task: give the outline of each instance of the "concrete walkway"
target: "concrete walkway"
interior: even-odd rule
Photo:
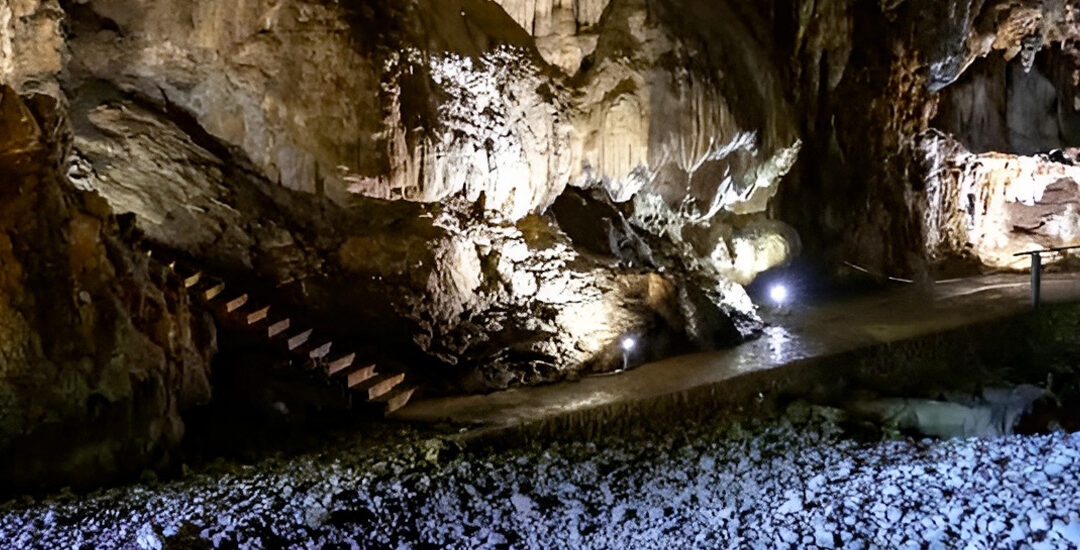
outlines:
[[[578,381],[509,390],[491,394],[430,399],[411,403],[393,416],[397,419],[424,423],[443,422],[499,430],[522,427],[574,415],[598,413],[604,409],[622,410],[669,397],[676,400],[690,392],[713,391],[746,375],[784,368],[800,368],[809,360],[881,344],[900,341],[1018,314],[1030,309],[1030,288],[1028,275],[997,275],[939,282],[929,292],[906,287],[845,301],[794,307],[789,313],[762,313],[771,325],[761,338],[730,349],[672,358],[616,374],[590,377]],[[1043,278],[1043,302],[1080,301],[1080,274],[1052,274]]]

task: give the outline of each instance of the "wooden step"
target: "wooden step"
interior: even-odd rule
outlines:
[[[313,333],[313,329],[309,329],[288,338],[287,345],[289,351],[294,351],[298,348],[306,343],[311,337]]]
[[[356,358],[356,353],[352,353],[333,360],[332,360],[328,366],[328,370],[327,372],[328,376],[333,376],[348,369],[353,366]]]
[[[203,277],[203,273],[200,271],[191,275],[184,279],[184,287],[189,289],[197,285]]]
[[[289,329],[291,323],[290,319],[287,318],[276,322],[270,325],[268,329],[268,338],[274,338],[280,335]]]
[[[248,315],[246,319],[248,325],[253,325],[258,323],[267,319],[270,310],[270,306],[267,306]]]
[[[248,302],[249,298],[248,294],[243,294],[227,302],[226,307],[226,312],[231,313],[242,307]]]
[[[384,414],[389,415],[405,406],[410,400],[418,388],[415,386],[410,386],[403,384],[399,384],[394,388],[376,399],[377,402],[385,404]]]
[[[308,358],[315,360],[324,360],[329,354],[332,347],[332,341],[328,341],[318,345],[310,345],[309,349],[305,351]]]
[[[347,386],[349,389],[353,389],[366,383],[377,377],[375,371],[375,364],[369,364],[367,365],[359,366],[347,372]]]
[[[267,337],[272,340],[282,338],[286,348],[295,356],[304,356],[304,366],[311,369],[325,364],[328,377],[341,376],[345,378],[345,387],[354,392],[363,394],[368,400],[382,404],[387,415],[405,407],[417,390],[416,385],[404,385],[405,373],[377,373],[375,363],[358,363],[356,353],[350,353],[329,361],[333,342],[323,338],[318,341],[313,340],[314,329],[308,329],[301,332],[291,331],[292,325],[290,318],[279,318],[273,321],[270,316],[271,306],[265,306],[255,311],[245,310],[245,306],[252,306],[251,295],[243,293],[227,301],[224,307],[227,313],[242,313],[248,326],[267,323]],[[177,262],[171,262],[168,268],[181,276],[185,287],[194,293],[199,293],[207,302],[223,298],[227,283],[199,271],[185,270],[183,266],[178,269]]]
[[[225,288],[225,283],[222,282],[204,291],[203,296],[206,301],[211,301],[220,296],[224,292]]]
[[[398,373],[396,374],[379,374],[357,385],[349,384],[350,389],[360,392],[366,392],[369,400],[374,400],[389,392],[404,380],[404,373]]]
[[[302,365],[305,370],[311,370],[326,365],[326,361],[332,347],[332,342],[324,340],[317,340],[311,337],[307,342],[296,348],[290,351],[295,355],[304,358],[298,364]]]

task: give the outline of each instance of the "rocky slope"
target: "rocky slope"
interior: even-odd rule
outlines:
[[[559,443],[493,453],[471,451],[454,457],[455,448],[436,438],[397,446],[342,445],[299,457],[189,475],[185,480],[102,491],[83,497],[67,494],[0,505],[0,548],[20,548],[34,543],[57,547],[88,545],[103,548],[340,546],[358,548],[412,547],[607,548],[734,547],[767,548],[947,548],[968,544],[999,548],[1071,549],[1080,543],[1076,468],[1080,463],[1080,435],[1013,436],[986,440],[897,440],[861,443],[845,438],[830,422],[804,419],[725,429],[711,425],[624,437],[604,436],[587,442]]]

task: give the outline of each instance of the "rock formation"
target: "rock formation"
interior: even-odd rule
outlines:
[[[168,271],[132,248],[103,198],[74,191],[66,182],[60,161],[70,139],[61,98],[39,93],[21,94],[9,86],[0,86],[0,239],[0,488],[32,489],[39,485],[84,485],[166,464],[185,434],[181,412],[210,399],[209,363],[215,349],[215,331],[207,316],[190,308],[187,297]]]
[[[1024,269],[1028,266],[1028,258],[1014,256],[1021,252],[1076,245],[1080,238],[1080,169],[1072,164],[1076,161],[1060,151],[1053,155],[1023,156],[994,152],[975,154],[968,151],[960,144],[936,132],[924,135],[923,148],[934,169],[927,187],[931,207],[927,211],[927,256],[932,259],[946,258],[961,250],[988,267]]]
[[[545,60],[552,65],[571,75],[578,72],[584,59],[595,51],[600,36],[596,28],[611,0],[495,0],[519,26],[535,38],[537,48]]]
[[[127,358],[157,348],[152,366],[113,361],[173,381],[204,377],[214,334],[166,278],[119,237],[109,211],[133,215],[131,234],[224,276],[244,281],[384,362],[394,362],[424,381],[428,392],[485,391],[624,368],[665,355],[732,344],[755,334],[762,325],[743,286],[802,252],[833,275],[852,262],[878,273],[916,279],[958,259],[980,267],[1017,267],[1010,254],[1032,246],[1078,244],[1074,145],[1080,134],[1076,6],[1064,0],[788,0],[764,3],[693,0],[253,0],[0,0],[0,83],[7,84],[0,157],[30,167],[7,175],[5,234],[29,243],[29,205],[9,189],[26,188],[49,200],[31,226],[56,228],[87,215],[76,229],[105,244],[93,252],[97,290],[60,308],[75,311],[116,299],[114,322],[151,338],[147,345],[131,334],[96,343]],[[22,271],[6,278],[9,296],[81,296],[76,274],[36,288]],[[140,422],[167,418],[206,390],[166,383],[153,415],[135,414]],[[60,380],[74,359],[51,359],[54,372],[5,350],[10,372],[51,372],[44,380]],[[76,244],[51,232],[31,255],[42,267]],[[166,343],[144,317],[147,300],[168,306]],[[0,324],[0,342],[22,342],[27,329]],[[75,321],[55,328],[74,342],[86,335]],[[620,345],[627,337],[645,343],[630,353]],[[24,301],[23,319],[42,315]]]
[[[1025,75],[1045,90],[1033,68],[1050,66],[1059,88],[1075,90],[1068,54],[1076,37],[1075,6],[1069,2],[986,1],[928,2],[906,1],[836,7],[831,2],[775,15],[782,27],[797,29],[794,49],[799,55],[796,74],[803,83],[801,103],[814,109],[813,117],[804,123],[804,141],[812,147],[802,157],[797,175],[782,188],[781,218],[797,227],[809,252],[835,267],[851,261],[885,274],[918,276],[937,265],[961,258],[992,266],[1003,266],[1000,255],[973,255],[979,239],[949,228],[970,206],[961,200],[942,205],[942,197],[957,191],[949,183],[937,188],[938,177],[950,178],[939,169],[963,159],[941,159],[941,149],[927,150],[927,131],[936,128],[955,135],[978,153],[1009,146],[1010,130],[1005,119],[1023,120],[1035,97],[1019,91],[1011,107],[1006,106],[1010,75]],[[994,244],[993,248],[1016,249],[1030,243],[1031,239],[1008,232],[1002,236],[1015,242]],[[1056,143],[1053,139],[1024,144],[1021,151],[1006,149],[1000,153],[1033,152]],[[1048,98],[1071,118],[1077,106]],[[985,180],[965,182],[961,187],[978,188],[987,185]],[[812,200],[824,201],[820,208],[805,208]],[[1010,131],[1013,138],[1027,130],[1018,126]],[[817,38],[823,29],[831,39]],[[1045,242],[1069,242],[1069,237]]]
[[[563,378],[589,367],[620,368],[624,359],[607,352],[626,333],[649,333],[658,313],[633,306],[642,270],[673,269],[653,275],[684,308],[669,304],[655,355],[732,343],[757,331],[755,310],[738,284],[787,259],[796,247],[791,237],[762,235],[769,253],[726,230],[732,217],[760,217],[801,147],[778,71],[769,68],[769,48],[762,44],[731,60],[713,42],[735,49],[741,41],[762,42],[750,31],[757,20],[721,5],[691,14],[638,1],[611,5],[507,6],[511,15],[491,2],[424,2],[402,7],[292,2],[226,7],[210,0],[182,7],[168,1],[152,2],[133,12],[116,1],[73,5],[67,71],[76,131],[72,176],[78,185],[101,192],[119,212],[132,212],[150,240],[225,272],[258,277],[267,284],[303,283],[289,301],[329,320],[358,318],[354,336],[392,343],[398,359],[419,355],[449,368],[423,370],[459,389],[488,389]],[[679,252],[661,263],[636,266],[611,249],[600,262],[580,256],[556,227],[547,239],[562,244],[558,254],[528,241],[516,226],[545,227],[542,215],[569,186],[584,189],[620,206],[618,233],[656,236],[650,247],[676,240]],[[590,70],[560,70],[549,63],[533,36],[555,37],[554,22],[573,15],[576,29],[595,29]],[[546,269],[574,276],[545,288]],[[439,209],[403,207],[399,201],[443,204]],[[178,27],[160,14],[191,13]],[[656,197],[631,207],[627,200],[645,195]],[[771,226],[756,220],[746,235]],[[739,100],[740,87],[759,101]],[[708,22],[730,21],[723,32]],[[691,279],[697,290],[677,289]]]

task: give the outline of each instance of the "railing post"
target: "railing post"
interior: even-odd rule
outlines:
[[[1032,302],[1033,308],[1037,308],[1040,306],[1041,296],[1041,271],[1042,269],[1041,254],[1037,252],[1031,254],[1031,282]]]
[[[1041,290],[1042,254],[1060,253],[1080,249],[1080,245],[1063,247],[1051,248],[1036,251],[1022,252],[1014,254],[1014,258],[1026,255],[1031,256],[1031,284],[1032,302],[1033,308],[1039,308],[1041,301]]]

